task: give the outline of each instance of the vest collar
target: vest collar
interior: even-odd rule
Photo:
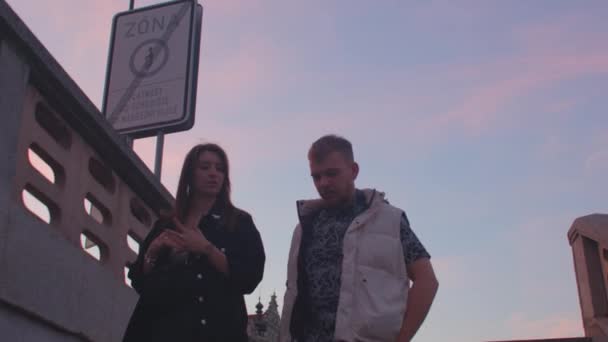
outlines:
[[[317,212],[326,207],[325,201],[322,199],[311,199],[309,200],[298,200],[296,203],[297,207],[297,211],[300,223],[306,222],[309,218],[314,216]],[[366,206],[366,210],[382,203],[386,203],[385,197],[385,193],[377,190],[369,188],[363,189],[356,189],[356,192],[361,192],[365,196]]]

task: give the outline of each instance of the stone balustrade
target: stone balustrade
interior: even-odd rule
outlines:
[[[0,122],[0,196],[0,329],[4,341],[119,341],[138,296],[125,282],[126,266],[135,258],[138,245],[148,233],[160,209],[170,207],[174,200],[141,160],[109,125],[99,111],[30,31],[4,0],[0,0]]]

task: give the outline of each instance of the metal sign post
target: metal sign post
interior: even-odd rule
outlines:
[[[127,145],[132,149],[134,148],[134,138],[128,135],[125,135],[125,140]],[[134,9],[134,0],[130,0],[129,7],[129,9],[130,11]],[[157,178],[160,180],[160,177]]]
[[[157,135],[156,144],[155,165],[154,169],[154,173],[160,181],[161,177],[161,172],[163,155],[164,141],[164,133],[160,130]]]
[[[198,65],[202,20],[202,7],[194,0],[178,0],[133,10],[134,0],[130,0],[130,10],[114,15],[112,33],[102,111],[112,126],[120,133],[135,138],[157,136],[156,156],[154,172],[160,180],[164,139],[164,134],[174,132],[188,130],[193,126],[196,101],[196,92],[198,77]]]

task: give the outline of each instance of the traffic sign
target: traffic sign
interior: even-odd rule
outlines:
[[[143,137],[155,135],[159,132],[167,133],[186,130],[193,127],[198,75],[198,60],[201,34],[202,16],[202,7],[194,0],[180,0],[119,13],[114,16],[103,104],[103,112],[107,119],[118,132],[135,137]]]

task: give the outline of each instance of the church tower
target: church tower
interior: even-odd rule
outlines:
[[[278,341],[280,324],[280,316],[278,310],[278,305],[276,301],[276,293],[273,293],[267,309],[266,311],[263,310],[264,306],[261,302],[261,297],[256,305],[256,313],[248,316],[248,333],[250,342],[274,342]]]

